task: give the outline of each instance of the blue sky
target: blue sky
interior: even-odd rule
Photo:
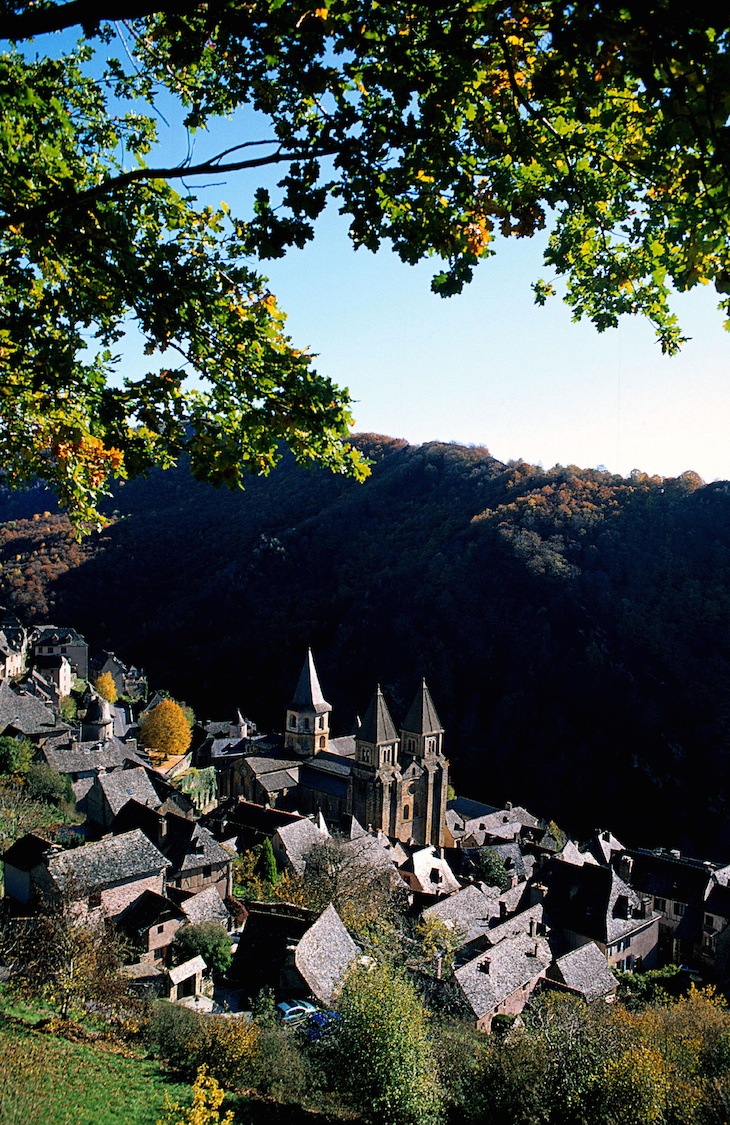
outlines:
[[[668,477],[693,469],[707,481],[730,478],[730,449],[727,438],[730,419],[730,334],[724,331],[714,288],[704,286],[676,297],[675,310],[689,340],[678,357],[663,357],[649,322],[623,317],[619,328],[600,334],[587,322],[573,324],[568,306],[557,296],[542,307],[534,305],[530,283],[541,276],[553,281],[542,265],[543,238],[498,241],[496,256],[481,263],[470,286],[460,296],[444,299],[430,293],[431,276],[439,270],[438,258],[407,267],[386,247],[376,254],[353,248],[347,236],[347,222],[331,205],[317,223],[315,240],[306,247],[260,265],[288,318],[287,328],[296,345],[317,353],[316,367],[352,392],[357,430],[377,432],[419,443],[434,440],[484,445],[500,460],[521,459],[549,467],[558,462],[628,474],[634,468]],[[195,192],[200,199],[215,205],[225,199],[242,218],[249,214],[253,190],[260,182],[272,187],[277,177],[256,171]],[[195,137],[195,157],[203,157],[240,139],[267,134],[248,114]],[[186,148],[174,154],[184,160]]]

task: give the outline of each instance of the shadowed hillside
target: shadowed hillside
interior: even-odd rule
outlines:
[[[599,471],[500,464],[485,449],[430,443],[416,448],[389,438],[361,434],[357,442],[374,462],[372,477],[363,485],[286,462],[267,479],[250,480],[244,493],[218,492],[193,482],[183,468],[121,486],[110,503],[114,523],[90,544],[74,545],[62,516],[31,514],[52,509],[46,493],[6,497],[0,539],[2,598],[24,612],[77,626],[94,646],[106,645],[147,670],[153,684],[167,687],[206,717],[228,717],[237,705],[262,726],[279,726],[306,647],[311,643],[338,733],[347,732],[379,680],[398,722],[421,676],[426,675],[445,727],[457,789],[497,803],[511,798],[581,834],[607,823],[630,844],[686,845],[705,857],[730,848],[728,742],[730,711],[730,485],[703,485],[692,472],[670,481],[637,473],[626,479]]]

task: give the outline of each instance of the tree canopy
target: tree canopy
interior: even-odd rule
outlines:
[[[190,727],[180,704],[171,699],[163,699],[150,711],[144,712],[140,717],[140,742],[147,749],[155,762],[162,761],[169,757],[185,754],[190,745],[191,737]]]
[[[285,442],[302,461],[313,457],[339,471],[362,475],[365,465],[346,440],[350,402],[285,336],[282,312],[253,265],[312,238],[314,221],[330,199],[349,217],[353,243],[374,250],[387,241],[408,264],[432,255],[443,260],[432,285],[442,296],[457,293],[480,260],[495,253],[495,235],[525,237],[549,229],[545,263],[553,276],[535,280],[535,298],[542,304],[562,277],[573,312],[605,330],[627,312],[650,317],[663,350],[675,352],[683,336],[669,304],[670,293],[713,281],[725,314],[730,310],[728,29],[716,26],[702,5],[691,11],[675,0],[564,4],[558,0],[454,0],[432,4],[331,0],[319,7],[269,0],[233,4],[118,0],[104,21],[84,0],[38,6],[28,0],[3,0],[3,34],[15,44],[0,59],[3,104],[0,224],[4,324],[0,331],[4,370],[0,426],[10,484],[38,476],[52,483],[79,523],[98,518],[97,500],[110,474],[133,475],[187,453],[195,476],[218,484],[239,482],[241,470],[268,472]],[[173,97],[182,109],[186,137],[245,107],[250,131],[240,142],[196,163],[189,145],[178,162],[158,158],[156,118]],[[282,171],[276,190],[257,189],[247,216],[197,204],[189,186],[269,165]],[[115,380],[116,348],[130,323],[141,331],[151,368],[138,379]],[[30,37],[77,27],[83,40],[65,55]]]

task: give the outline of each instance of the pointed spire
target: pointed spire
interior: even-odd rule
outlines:
[[[358,740],[377,745],[382,743],[395,742],[398,737],[394,724],[381,690],[380,685],[377,685],[376,691],[363,718],[361,727],[358,736]]]
[[[420,689],[417,693],[401,728],[410,733],[421,735],[439,733],[443,733],[443,728],[430,695],[426,682],[424,678]]]
[[[301,671],[293,700],[289,705],[289,709],[293,711],[311,711],[318,715],[332,710],[331,705],[324,699],[310,647],[308,648],[306,657]]]

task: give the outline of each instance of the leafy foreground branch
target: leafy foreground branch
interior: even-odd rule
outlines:
[[[730,242],[728,33],[704,12],[673,3],[563,4],[548,0],[420,5],[334,0],[320,8],[272,0],[230,5],[129,2],[116,5],[107,24],[81,0],[39,7],[28,0],[4,0],[2,33],[21,45],[0,56],[0,285],[2,292],[0,427],[6,483],[19,484],[37,476],[55,486],[78,526],[99,521],[98,503],[110,475],[131,476],[186,455],[197,478],[234,486],[243,472],[266,473],[287,444],[297,456],[362,478],[366,465],[347,441],[350,396],[318,373],[284,333],[283,315],[251,262],[280,255],[313,237],[313,223],[330,199],[349,217],[352,242],[374,250],[387,241],[408,264],[432,255],[441,260],[432,287],[446,296],[468,283],[479,260],[494,254],[495,236],[526,237],[550,227],[545,263],[553,275],[535,282],[536,300],[544,303],[562,276],[573,312],[605,330],[626,312],[649,316],[663,350],[673,353],[683,341],[669,294],[713,282],[726,315],[730,308]],[[256,189],[246,215],[233,217],[227,204],[211,209],[171,186],[201,177],[279,165],[283,171],[276,187]],[[196,164],[188,152],[188,136],[243,108],[256,110],[268,127]],[[130,324],[142,334],[151,367],[139,377],[119,380],[117,349]],[[156,161],[157,118],[173,98],[183,121],[178,160]],[[43,40],[24,50],[30,36],[76,26],[85,36],[74,52],[43,56]]]

